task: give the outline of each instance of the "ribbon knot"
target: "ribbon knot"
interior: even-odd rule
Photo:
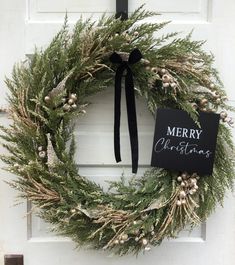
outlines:
[[[129,133],[131,146],[132,166],[132,172],[137,174],[138,164],[138,160],[139,156],[138,151],[138,138],[137,125],[136,110],[134,88],[133,73],[130,66],[140,61],[142,57],[141,53],[138,49],[134,49],[129,56],[128,61],[123,60],[119,54],[115,52],[110,56],[110,62],[119,64],[116,71],[115,80],[115,91],[114,114],[114,147],[116,163],[121,161],[120,148],[120,128],[121,106],[121,84],[124,73],[126,70],[125,81],[125,89],[127,112]]]

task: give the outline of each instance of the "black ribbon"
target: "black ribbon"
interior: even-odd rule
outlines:
[[[138,49],[134,49],[129,56],[128,61],[124,61],[118,53],[114,52],[110,57],[110,62],[119,64],[116,71],[115,80],[115,97],[114,112],[115,110],[114,117],[114,147],[116,163],[121,161],[120,148],[120,127],[121,105],[121,84],[124,71],[126,71],[125,80],[125,87],[126,101],[128,121],[129,133],[131,146],[132,164],[132,172],[137,174],[138,164],[138,160],[139,156],[138,151],[138,136],[137,127],[136,108],[135,101],[134,86],[133,75],[132,70],[130,66],[140,61],[142,57],[141,53]]]

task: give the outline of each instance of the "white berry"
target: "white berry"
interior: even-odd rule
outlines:
[[[212,89],[216,87],[215,86],[212,82],[210,85],[210,89],[211,87]]]
[[[185,191],[180,191],[180,195],[179,193],[180,197],[181,198],[185,198],[186,196],[186,195]]]
[[[70,106],[69,104],[64,104],[63,108],[64,109],[62,110],[69,111],[71,107]]]
[[[157,71],[159,70],[155,67],[152,67],[151,71],[155,73],[159,72]]]
[[[169,87],[170,84],[166,82],[164,83],[163,84],[164,89],[165,88]]]
[[[44,100],[46,100],[44,101],[48,103],[50,101],[50,97],[49,96],[45,96]]]
[[[198,107],[199,106],[195,103],[193,103],[191,104],[194,109],[197,109]]]
[[[165,74],[162,76],[162,81],[168,83],[171,81],[171,77],[169,75]]]
[[[39,146],[38,149],[38,151],[42,151],[43,150],[43,146]]]
[[[78,106],[74,103],[71,107],[74,109],[78,108],[76,107]]]
[[[45,158],[46,154],[46,152],[44,151],[40,151],[39,154],[40,159],[41,158]]]
[[[223,119],[225,119],[227,116],[228,115],[227,112],[223,111],[220,113],[220,117]]]
[[[126,234],[124,234],[121,236],[122,240],[127,240],[128,239],[128,235]]]
[[[71,97],[68,101],[68,104],[72,105],[73,103],[74,105],[74,101]]]
[[[179,199],[176,204],[178,205],[176,206],[181,206],[181,201]]]
[[[182,181],[182,177],[180,176],[178,176],[177,179],[180,183]]]
[[[73,92],[70,96],[70,99],[72,99],[76,101],[77,99],[77,95],[74,93]]]
[[[194,178],[192,178],[191,181],[192,184],[196,184],[197,182],[198,181]]]
[[[142,240],[142,244],[145,245],[149,244],[148,243],[148,240],[144,238]]]

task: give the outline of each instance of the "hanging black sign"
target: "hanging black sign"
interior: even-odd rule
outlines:
[[[155,132],[153,145],[151,166],[173,170],[184,171],[191,173],[196,172],[196,173],[209,175],[212,174],[218,128],[219,120],[219,114],[200,112],[199,115],[199,122],[201,127],[198,127],[194,121],[190,117],[187,112],[173,109],[164,109],[160,108],[157,110]]]

